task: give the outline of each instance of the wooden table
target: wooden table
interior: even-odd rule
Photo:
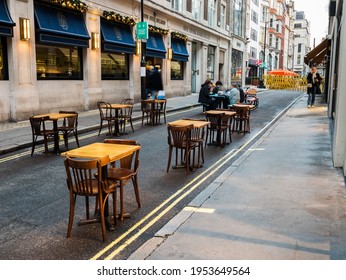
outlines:
[[[222,116],[222,121],[225,121],[229,127],[230,130],[231,122],[231,121],[236,114],[236,112],[229,110],[208,110],[210,111],[206,111],[205,113],[217,115],[220,114],[224,114],[223,118]],[[217,145],[222,146],[221,139],[221,133],[220,128],[217,133]],[[229,137],[231,138],[231,131],[229,133]],[[231,141],[232,140],[230,138],[230,143]],[[208,144],[212,144],[214,143],[210,143]]]
[[[48,117],[49,119],[49,120],[53,121],[54,139],[54,152],[55,154],[59,154],[60,153],[59,144],[59,140],[58,121],[60,119],[62,119],[76,116],[76,114],[66,113],[47,113],[49,114],[35,115],[34,118]]]
[[[137,145],[125,145],[121,144],[101,143],[93,143],[88,145],[68,151],[60,154],[63,156],[68,156],[72,158],[83,158],[96,159],[101,158],[108,155],[111,162],[117,161],[134,153],[135,151],[140,150],[141,146]],[[108,206],[108,201],[105,206],[105,215],[107,227],[109,230],[113,230],[114,226],[110,223],[109,219]],[[107,178],[107,166],[102,168],[102,174],[103,178]]]
[[[168,123],[168,125],[173,126],[188,126],[193,125],[193,126],[196,131],[193,132],[191,136],[191,140],[197,142],[198,144],[198,153],[197,168],[203,167],[203,165],[200,160],[202,156],[202,161],[204,164],[204,143],[205,139],[204,138],[205,134],[204,130],[210,123],[209,121],[197,120],[181,119]]]
[[[112,108],[115,112],[115,127],[114,134],[115,136],[119,136],[120,135],[119,124],[119,113],[122,109],[129,108],[133,108],[133,106],[132,104],[116,103],[112,103],[111,106],[111,110]]]
[[[163,104],[167,102],[167,99],[144,99],[146,100],[142,100],[142,104],[149,104],[150,106],[150,115],[149,113],[150,120],[150,124],[152,125],[156,125],[160,123],[158,123],[158,119],[157,117],[159,113],[158,108],[158,106]]]

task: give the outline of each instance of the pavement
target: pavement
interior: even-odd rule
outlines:
[[[278,121],[273,123],[258,141],[253,145],[225,171],[192,201],[175,217],[128,258],[132,260],[225,260],[232,259],[256,260],[263,259],[270,260],[281,259],[285,260],[306,259],[320,260],[333,259],[346,259],[346,197],[344,176],[341,169],[332,167],[330,121],[327,116],[327,107],[319,97],[315,108],[307,109],[306,104],[306,96],[302,96]],[[0,155],[31,146],[31,129],[28,121],[13,123],[0,123]],[[96,130],[99,126],[99,116],[98,109],[79,113],[79,133]],[[197,93],[192,95],[168,99],[167,106],[168,112],[185,108],[199,106]],[[140,104],[134,104],[133,119],[141,119]]]

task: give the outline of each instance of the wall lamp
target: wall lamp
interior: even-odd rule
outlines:
[[[142,49],[141,51],[142,46],[142,42],[140,41],[136,41],[135,55],[139,56],[140,54],[141,56]]]
[[[91,46],[92,50],[99,50],[100,48],[100,34],[96,32],[92,32],[91,35]]]
[[[169,60],[172,60],[172,54],[173,56],[172,52],[172,48],[168,48],[168,49],[167,57],[168,55],[167,59]]]
[[[20,24],[20,39],[26,41],[30,39],[30,23],[29,19],[25,18],[19,18]]]

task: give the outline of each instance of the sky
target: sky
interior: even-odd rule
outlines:
[[[315,39],[315,46],[317,46],[328,33],[328,16],[329,0],[294,0],[294,6],[296,11],[305,11],[305,17],[310,23],[310,32],[311,34],[310,45],[313,49],[314,45],[314,37]]]

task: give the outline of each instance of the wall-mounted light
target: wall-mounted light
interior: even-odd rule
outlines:
[[[170,60],[172,59],[172,48],[168,48],[168,55],[167,59]]]
[[[99,50],[100,48],[100,34],[96,32],[92,32],[91,35],[91,46],[92,50]]]
[[[30,38],[30,23],[29,19],[25,18],[19,18],[20,24],[20,39],[23,40],[29,40]]]
[[[142,46],[141,41],[136,41],[135,55],[141,55],[141,48]]]

